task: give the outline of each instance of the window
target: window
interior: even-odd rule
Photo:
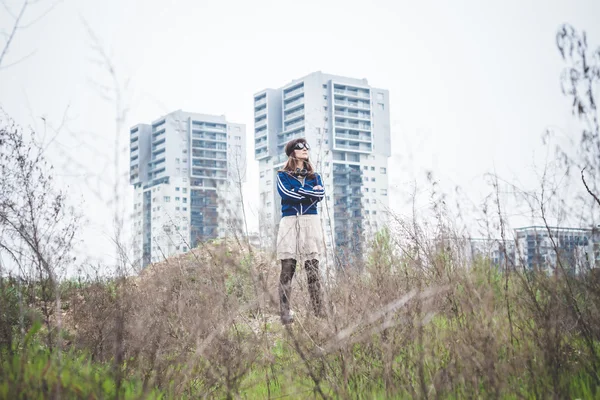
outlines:
[[[187,182],[187,177],[183,177],[182,180],[183,182]]]
[[[187,158],[183,158],[182,162],[185,163],[187,163]]]
[[[326,89],[327,89],[327,84],[323,84],[323,88]]]
[[[369,192],[369,188],[365,188],[365,192]]]
[[[377,95],[377,99],[383,101],[384,98],[384,94],[382,92],[378,92]]]
[[[366,171],[367,171],[369,167],[368,166],[364,166],[364,168],[362,168]]]
[[[187,207],[183,207],[182,209],[183,211],[187,211]]]
[[[372,214],[375,215],[376,215],[376,211],[372,211]]]
[[[180,201],[180,197],[175,197],[175,201]]]
[[[372,188],[372,192],[375,193],[376,192],[376,188]]]
[[[381,167],[380,169],[380,173],[382,174],[386,174],[387,173],[387,169],[385,167]]]
[[[380,192],[382,196],[387,196],[387,189],[382,189],[381,192]]]
[[[180,188],[178,187],[175,188],[176,191],[180,191]]]
[[[235,136],[235,140],[237,141],[241,140],[241,136]]]
[[[262,170],[260,173],[260,178],[264,178],[265,174],[264,170],[263,172]]]
[[[371,166],[371,171],[375,171],[375,167],[373,166]]]
[[[180,168],[176,168],[176,173],[179,174],[180,174]]]
[[[267,180],[266,183],[266,185],[271,185],[271,180]]]
[[[385,107],[383,103],[378,103],[378,109],[382,111],[386,108]]]
[[[175,209],[176,211],[180,211],[178,210],[181,208],[177,207]]]
[[[180,159],[178,158],[176,158],[175,161],[178,165],[180,163]]]
[[[187,168],[183,168],[182,172],[185,174],[189,173],[188,172],[188,169]]]
[[[187,149],[183,149],[182,152],[183,154],[187,154]]]
[[[164,196],[164,202],[170,202],[170,196]]]
[[[266,207],[271,207],[271,202],[267,202],[266,205]]]
[[[329,107],[325,106],[323,107],[324,111],[327,111],[329,109],[327,108]]]
[[[187,203],[187,198],[184,197],[183,199],[183,203]]]
[[[327,95],[323,95],[323,99],[326,100],[327,100],[328,96],[327,98]]]
[[[182,191],[182,193],[187,194],[187,188],[183,188]]]
[[[375,176],[374,178],[373,176],[371,179],[372,182],[375,182],[376,180]]]

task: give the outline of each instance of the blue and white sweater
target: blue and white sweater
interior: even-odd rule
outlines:
[[[323,199],[325,194],[325,190],[314,190],[313,187],[318,185],[323,186],[321,178],[317,173],[313,178],[305,177],[303,182],[290,173],[279,171],[277,174],[277,188],[281,197],[282,213],[282,217],[296,215],[317,214],[317,203]]]

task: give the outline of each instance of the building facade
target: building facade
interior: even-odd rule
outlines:
[[[387,90],[370,87],[366,79],[355,79],[316,72],[276,89],[266,89],[254,94],[255,133],[254,137],[255,157],[259,164],[259,192],[262,209],[259,221],[263,244],[273,246],[280,215],[280,199],[276,186],[276,173],[287,160],[283,147],[292,139],[304,136],[311,146],[310,159],[322,177],[326,192],[326,199],[319,204],[319,213],[322,217],[327,248],[339,255],[352,255],[361,254],[366,239],[387,223],[388,197],[388,160],[391,154],[389,95]]]
[[[500,239],[474,238],[469,238],[467,242],[466,255],[468,260],[473,261],[479,259],[489,260],[492,265],[502,270],[511,270],[515,268],[516,246],[515,241],[511,239],[502,240]]]
[[[185,112],[178,110],[157,119],[150,124],[137,124],[130,129],[130,182],[134,189],[133,224],[134,259],[143,266],[189,250],[202,241],[213,238],[227,236],[240,227],[238,217],[241,213],[241,184],[245,181],[246,161],[246,138],[245,125],[228,122],[225,117]]]
[[[548,228],[543,226],[532,226],[515,229],[517,253],[517,264],[531,270],[537,268],[551,272],[555,271],[558,267],[562,267],[566,272],[576,274],[591,268],[600,268],[600,232],[596,229],[554,227]]]

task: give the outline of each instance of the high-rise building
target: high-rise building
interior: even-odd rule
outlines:
[[[245,181],[246,159],[246,144],[245,125],[227,122],[224,116],[216,116],[184,112],[177,110],[157,119],[150,124],[137,124],[130,129],[130,182],[134,189],[133,226],[134,238],[134,259],[143,266],[173,255],[186,252],[200,241],[229,235],[240,227],[238,217],[241,213],[241,183]]]
[[[355,79],[316,72],[276,89],[266,89],[254,94],[255,138],[255,157],[259,164],[260,182],[259,189],[262,213],[259,217],[260,229],[264,243],[273,246],[280,214],[280,199],[276,186],[276,173],[288,158],[283,151],[286,143],[294,138],[305,137],[312,148],[309,156],[323,179],[327,197],[319,205],[328,249],[335,249],[337,255],[361,255],[366,237],[384,226],[387,222],[388,198],[388,159],[391,155],[390,134],[389,94],[387,90],[370,87],[366,79]]]

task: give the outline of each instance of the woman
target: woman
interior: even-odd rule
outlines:
[[[309,160],[309,146],[304,138],[300,138],[289,141],[284,150],[289,159],[277,175],[277,185],[278,191],[281,196],[282,216],[279,226],[277,241],[277,255],[282,265],[279,290],[281,319],[283,324],[293,323],[293,314],[290,310],[291,287],[297,261],[304,261],[308,279],[309,293],[315,314],[319,317],[324,317],[323,306],[319,269],[319,261],[323,240],[319,217],[317,213],[317,203],[324,198],[324,189],[320,176],[314,172],[314,168]]]

